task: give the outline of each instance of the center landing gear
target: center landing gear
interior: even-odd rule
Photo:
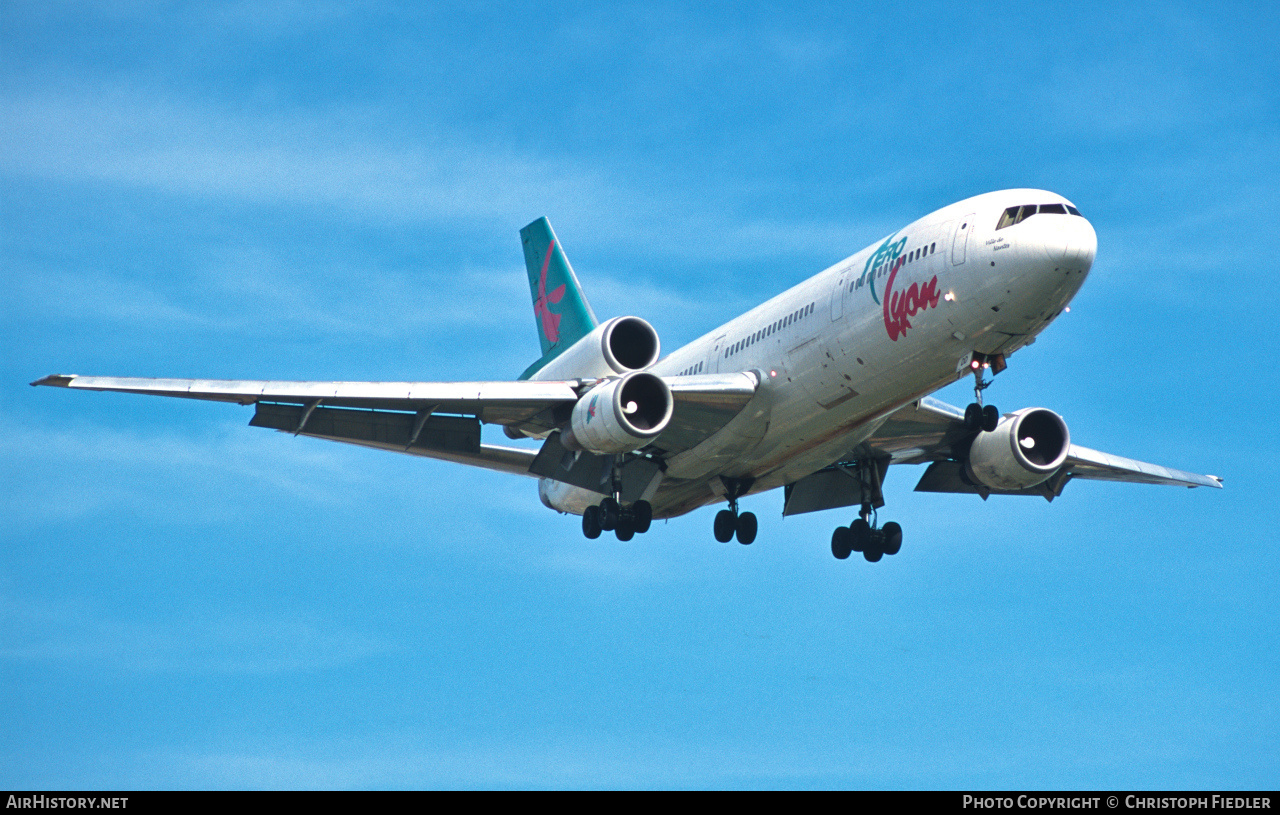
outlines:
[[[755,541],[758,530],[758,523],[755,515],[750,512],[738,513],[737,498],[747,490],[743,485],[733,482],[729,492],[729,508],[718,512],[714,521],[713,533],[717,542],[726,543],[737,537],[739,544],[748,545]]]
[[[831,546],[833,555],[838,559],[847,559],[853,551],[861,552],[868,562],[877,562],[885,555],[895,555],[900,551],[902,540],[902,528],[897,522],[888,522],[881,528],[875,527],[875,513],[870,504],[863,504],[858,517],[849,527],[837,527],[832,536]]]
[[[620,473],[621,458],[619,457],[611,471],[611,494],[596,505],[587,507],[582,516],[583,535],[589,539],[597,539],[603,531],[613,531],[619,541],[629,541],[637,534],[643,534],[649,530],[652,519],[652,507],[648,501],[640,500],[624,507],[620,500],[622,489]]]
[[[992,384],[992,380],[984,380],[983,371],[990,367],[993,377],[1007,367],[1004,354],[985,355],[975,351],[969,364],[975,378],[974,392],[976,401],[966,407],[964,421],[966,428],[973,431],[994,431],[999,422],[1000,414],[994,405],[983,405],[982,392]]]
[[[637,534],[643,534],[649,530],[652,519],[652,508],[648,501],[640,500],[628,507],[623,507],[616,497],[611,496],[604,499],[600,504],[587,507],[582,517],[583,535],[589,539],[597,539],[603,531],[614,531],[619,541],[629,541]]]

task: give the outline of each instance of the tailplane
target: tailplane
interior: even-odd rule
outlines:
[[[527,369],[519,379],[526,379],[594,329],[598,323],[574,273],[547,219],[543,217],[526,226],[520,231],[542,352],[542,357]]]

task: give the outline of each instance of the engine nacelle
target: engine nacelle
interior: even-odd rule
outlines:
[[[1001,490],[1020,490],[1040,484],[1060,468],[1066,460],[1070,447],[1069,431],[1063,419],[1055,412],[1042,408],[1026,408],[1003,417],[994,431],[980,432],[973,441],[965,468],[966,474],[974,483]]]
[[[597,385],[580,398],[573,408],[569,424],[561,433],[561,443],[569,450],[581,450],[596,454],[616,454],[638,449],[660,434],[670,422],[674,403],[669,387],[659,376],[644,372],[634,372]]]
[[[617,317],[602,323],[552,360],[529,378],[533,380],[546,381],[577,379],[600,379],[647,368],[659,359],[660,345],[657,333],[647,321],[637,317]]]

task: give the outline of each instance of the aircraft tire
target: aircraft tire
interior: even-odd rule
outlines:
[[[884,553],[878,548],[869,546],[863,550],[863,557],[869,562],[878,562],[882,558]]]
[[[999,422],[1000,414],[997,408],[993,405],[987,405],[982,408],[982,417],[981,426],[983,431],[991,432],[995,430]]]
[[[851,534],[850,541],[851,551],[864,552],[870,544],[871,538],[871,529],[869,524],[866,520],[859,518],[852,523],[849,528]]]
[[[620,508],[617,501],[611,497],[607,497],[600,503],[601,517],[601,528],[605,531],[612,531],[617,528],[620,518]]]
[[[625,513],[619,520],[615,530],[615,535],[619,541],[630,541],[636,533],[636,528],[634,520],[629,513]]]
[[[848,558],[853,550],[853,538],[851,530],[847,527],[838,527],[833,531],[831,545],[832,554],[838,559],[843,560]]]
[[[966,429],[974,431],[981,429],[982,423],[982,407],[975,402],[968,405],[965,410],[964,417],[964,424]]]
[[[594,540],[600,537],[602,530],[600,519],[601,514],[599,506],[594,505],[586,508],[582,517],[582,523],[583,533],[586,538]]]
[[[632,512],[635,519],[635,530],[637,534],[644,534],[649,530],[652,520],[652,508],[650,503],[642,500],[635,503],[632,507]]]
[[[744,512],[738,516],[736,524],[736,535],[740,544],[747,545],[753,543],[756,538],[758,530],[758,524],[756,516],[750,512]]]
[[[900,550],[902,542],[902,528],[897,522],[887,522],[882,529],[882,532],[884,537],[883,548],[884,553],[891,556],[897,554]]]
[[[713,530],[715,539],[719,542],[726,543],[733,539],[736,531],[737,521],[736,515],[729,509],[719,511],[715,518]]]

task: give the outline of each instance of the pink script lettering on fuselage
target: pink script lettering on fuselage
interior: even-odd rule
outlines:
[[[912,326],[908,318],[926,309],[937,307],[940,297],[937,287],[937,275],[922,285],[914,282],[903,292],[894,292],[894,284],[898,273],[904,264],[900,257],[893,269],[886,286],[883,302],[883,319],[889,338],[894,342]]]

